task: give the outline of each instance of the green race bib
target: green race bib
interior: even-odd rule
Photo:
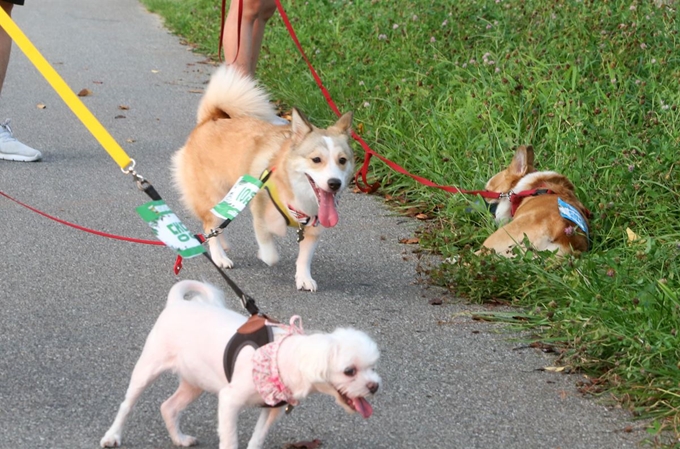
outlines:
[[[247,205],[258,192],[263,184],[260,180],[249,175],[241,176],[223,199],[210,211],[216,216],[224,220],[233,220]]]
[[[136,208],[137,212],[141,217],[152,229],[157,238],[174,250],[181,256],[185,258],[190,258],[204,253],[205,249],[202,245],[171,210],[163,200],[158,200],[149,202]]]

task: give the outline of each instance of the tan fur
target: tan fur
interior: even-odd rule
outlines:
[[[522,245],[525,235],[535,250],[557,250],[557,254],[561,255],[588,250],[588,238],[574,224],[560,215],[557,202],[558,198],[576,208],[588,223],[588,211],[575,195],[573,184],[563,175],[553,172],[536,172],[534,165],[534,154],[532,146],[520,146],[508,168],[497,174],[488,181],[486,190],[505,194],[511,190],[518,194],[520,190],[548,189],[556,193],[525,197],[511,219],[509,215],[510,205],[507,199],[500,200],[496,216],[502,226],[484,241],[483,246],[511,258],[513,246]],[[575,230],[568,236],[567,228]]]
[[[227,67],[216,72],[199,107],[198,123],[185,144],[173,157],[173,167],[177,186],[185,205],[203,224],[204,231],[208,233],[222,222],[209,211],[226,195],[237,179],[246,173],[257,178],[267,169],[274,169],[268,184],[275,186],[284,205],[290,205],[310,216],[318,215],[320,200],[308,179],[313,179],[316,186],[328,194],[339,194],[350,183],[355,159],[348,140],[352,118],[351,112],[344,115],[333,125],[326,129],[315,128],[298,110],[293,110],[291,125],[275,125],[269,122],[272,115],[267,94],[250,79]],[[251,208],[256,236],[260,249],[258,255],[269,266],[279,261],[273,235],[286,235],[287,223],[263,188],[252,201]],[[296,282],[298,289],[316,291],[316,283],[311,277],[310,270],[311,260],[322,226],[306,226],[297,263]],[[229,269],[233,264],[221,248],[227,249],[227,241],[221,236],[221,245],[210,239],[211,256],[218,265]]]

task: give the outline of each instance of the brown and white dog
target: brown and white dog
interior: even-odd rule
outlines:
[[[240,411],[247,407],[263,407],[247,449],[260,449],[270,428],[282,415],[284,408],[281,401],[293,406],[312,393],[323,393],[334,398],[336,403],[350,413],[358,413],[365,418],[372,416],[373,408],[366,399],[376,393],[382,381],[375,369],[380,354],[376,344],[366,333],[350,328],[340,328],[331,333],[306,334],[292,319],[290,326],[269,323],[274,340],[262,346],[241,342],[243,348],[237,353],[231,376],[226,373],[224,360],[225,350],[234,335],[247,321],[246,317],[227,308],[221,291],[207,284],[196,281],[184,280],[174,285],[169,292],[167,304],[148,336],[142,352],[134,368],[126,394],[113,423],[100,442],[101,447],[119,447],[122,443],[122,435],[125,422],[142,392],[163,372],[170,371],[178,375],[179,385],[175,393],[161,405],[161,413],[174,445],[186,447],[198,444],[196,439],[180,431],[180,416],[182,411],[205,391],[218,395],[220,449],[238,449],[237,421]]]
[[[315,128],[298,110],[293,110],[291,124],[282,125],[270,103],[268,95],[252,78],[244,75],[236,68],[222,66],[213,75],[198,110],[197,124],[184,146],[173,156],[173,167],[176,184],[185,204],[202,222],[206,235],[223,221],[211,213],[211,209],[219,202],[242,175],[248,174],[257,178],[266,170],[274,170],[265,187],[252,199],[251,208],[256,238],[259,246],[258,257],[269,266],[279,261],[274,235],[284,236],[288,226],[297,227],[300,243],[295,276],[297,289],[315,291],[318,285],[311,275],[311,261],[323,227],[333,227],[338,223],[337,197],[350,183],[354,167],[354,156],[348,140],[353,113],[347,112],[334,124],[326,129]],[[223,234],[216,238],[208,239],[211,256],[216,265],[229,269],[234,265],[224,251],[228,246]]]
[[[514,246],[522,245],[526,236],[533,249],[555,251],[560,255],[586,251],[589,244],[589,212],[576,196],[574,186],[564,175],[551,171],[536,171],[534,167],[534,152],[532,146],[519,146],[508,168],[495,175],[487,182],[486,190],[503,194],[500,199],[487,200],[495,209],[495,220],[501,227],[484,241],[483,246],[490,249],[503,256],[512,257]]]

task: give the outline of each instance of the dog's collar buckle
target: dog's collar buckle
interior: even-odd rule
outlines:
[[[498,198],[501,199],[509,199],[516,194],[514,192],[513,190],[509,190],[508,192],[503,193],[503,192],[499,194]]]

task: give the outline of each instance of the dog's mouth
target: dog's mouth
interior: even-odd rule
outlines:
[[[373,409],[369,402],[363,397],[351,398],[346,395],[338,390],[336,390],[339,396],[338,401],[344,401],[344,403],[350,411],[358,412],[363,418],[368,418],[373,414]]]
[[[318,219],[322,226],[327,227],[334,227],[338,221],[338,214],[336,204],[336,192],[328,192],[318,186],[310,176],[306,174],[309,182],[315,194],[318,204]]]

